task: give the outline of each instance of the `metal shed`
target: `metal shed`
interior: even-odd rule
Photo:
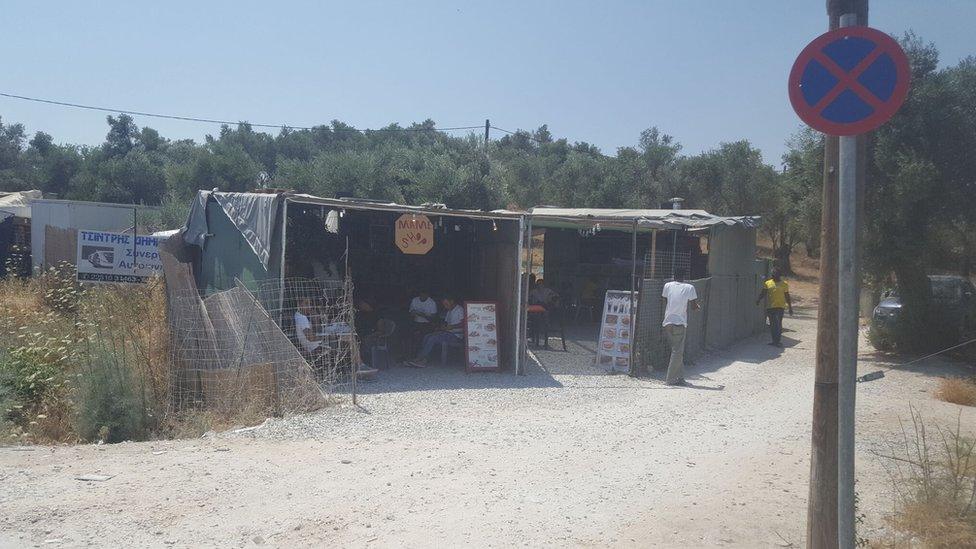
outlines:
[[[701,311],[693,311],[689,317],[690,328],[685,355],[691,360],[706,350],[725,347],[737,340],[756,333],[764,327],[764,312],[754,304],[755,293],[768,268],[767,262],[756,259],[756,231],[761,219],[755,216],[715,216],[703,210],[582,209],[539,207],[529,211],[528,232],[540,228],[561,230],[556,260],[550,262],[548,252],[545,256],[545,278],[553,278],[552,268],[580,262],[575,246],[596,231],[608,231],[618,236],[607,240],[630,246],[620,266],[630,269],[629,276],[616,276],[620,290],[631,290],[633,296],[646,296],[631,307],[635,337],[631,358],[631,373],[661,366],[666,359],[667,349],[661,330],[662,312],[660,296],[664,283],[671,279],[676,265],[688,266],[703,306]],[[693,257],[683,261],[679,258],[678,238],[693,236],[707,241],[707,252],[700,257],[702,265],[696,265]]]
[[[143,212],[157,209],[147,206],[51,199],[36,199],[31,201],[31,235],[32,263],[35,270],[48,268],[64,262],[74,265],[77,258],[77,231],[82,230],[90,230],[114,232],[133,231]]]

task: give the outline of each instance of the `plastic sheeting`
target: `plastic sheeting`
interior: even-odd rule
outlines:
[[[257,193],[236,193],[212,191],[199,191],[191,207],[187,223],[183,230],[184,242],[203,248],[210,232],[206,213],[207,204],[211,197],[218,203],[232,222],[236,226],[266,269],[271,256],[272,238],[277,220],[278,207],[282,195]]]
[[[42,192],[38,190],[23,191],[14,192],[0,196],[0,221],[10,217],[31,218],[31,210],[30,201],[42,198]]]

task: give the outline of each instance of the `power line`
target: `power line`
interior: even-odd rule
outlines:
[[[234,126],[243,123],[247,124],[252,127],[265,128],[288,128],[298,130],[314,130],[316,126],[296,126],[285,124],[274,124],[250,122],[243,120],[235,121],[179,115],[165,114],[109,107],[105,107],[19,95],[4,92],[0,92],[0,97],[57,106],[87,110],[173,120]],[[401,128],[361,129],[351,127],[329,128],[334,132],[354,132],[358,133],[373,132],[414,132],[480,130],[486,126],[480,125],[437,128],[419,127]],[[489,128],[511,135],[521,135],[532,141],[542,144],[549,143],[538,138],[525,131],[513,131],[490,125]],[[577,152],[583,152],[603,158],[613,158],[598,151],[573,149]]]
[[[252,127],[273,128],[286,128],[301,130],[311,130],[315,128],[310,126],[295,126],[284,124],[253,123],[244,121],[231,121],[187,116],[152,113],[133,110],[94,106],[68,102],[45,99],[0,92],[0,96],[14,99],[66,107],[105,112],[134,115],[147,117],[233,126],[244,122]],[[435,128],[418,127],[410,128],[359,129],[350,127],[344,128],[330,128],[335,132],[389,132],[402,131],[411,132],[468,130],[481,129],[482,125],[470,126]]]
[[[528,132],[523,130],[517,131],[512,131],[493,126],[489,126],[493,129],[500,131],[509,135],[520,135],[532,141],[542,144],[552,143],[550,141],[546,141],[535,137]],[[605,159],[611,159],[612,157],[601,152],[588,149],[584,150],[572,149],[574,152],[591,154]]]

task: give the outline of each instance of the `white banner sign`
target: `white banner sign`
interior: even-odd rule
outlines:
[[[632,342],[631,309],[631,291],[608,290],[606,293],[597,352],[597,363],[609,372],[620,372],[627,373],[630,369],[630,354]]]
[[[77,280],[88,282],[127,283],[144,283],[149,277],[162,274],[162,266],[159,250],[159,237],[136,235],[126,234],[97,231],[80,230],[78,233]]]
[[[497,311],[497,304],[493,302],[465,302],[465,334],[467,371],[497,371],[499,367],[498,352]]]

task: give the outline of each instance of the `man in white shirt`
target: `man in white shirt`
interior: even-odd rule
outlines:
[[[684,385],[685,381],[683,377],[683,357],[686,333],[688,321],[687,317],[689,304],[696,310],[700,309],[697,293],[694,286],[683,281],[687,273],[682,269],[677,269],[674,276],[674,280],[665,284],[662,293],[662,297],[666,302],[663,324],[664,330],[670,342],[671,350],[669,365],[665,382],[669,385]]]
[[[464,338],[464,308],[453,298],[447,297],[442,300],[442,306],[446,312],[444,318],[443,324],[438,330],[428,334],[424,338],[421,352],[415,360],[407,362],[411,366],[421,368],[428,366],[429,356],[438,345],[461,346]]]
[[[409,311],[412,315],[412,319],[415,324],[430,324],[431,320],[436,317],[438,309],[436,301],[432,298],[426,290],[421,290],[418,295],[412,299],[409,307]]]
[[[317,334],[312,323],[311,318],[314,314],[314,308],[310,299],[306,298],[301,298],[299,302],[294,314],[294,320],[296,337],[301,347],[302,353],[310,357],[317,354],[322,344],[324,337]]]

